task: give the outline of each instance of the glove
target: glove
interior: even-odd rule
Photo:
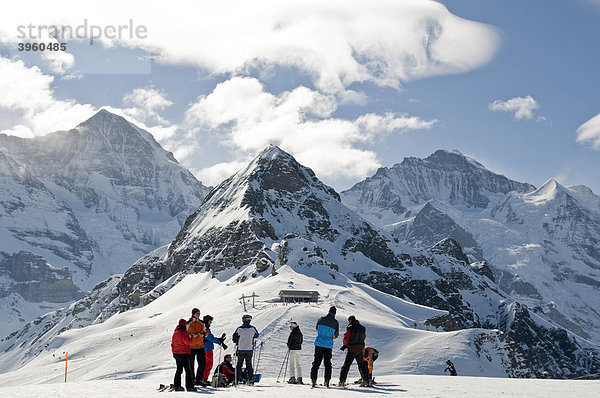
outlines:
[[[227,346],[225,343],[222,343],[221,345],[224,350],[227,350],[228,347]]]
[[[340,350],[344,351],[347,347],[348,346],[344,345],[340,347]]]
[[[225,340],[226,334],[227,333],[223,333],[221,337],[222,340]]]

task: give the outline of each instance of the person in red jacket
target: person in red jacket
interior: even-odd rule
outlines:
[[[186,383],[186,387],[187,391],[196,391],[193,381],[192,371],[190,367],[190,345],[192,338],[187,330],[187,323],[185,319],[180,319],[172,337],[172,341],[171,346],[174,359],[175,358],[177,366],[173,384],[175,391],[185,391],[181,385],[181,375],[185,369]]]
[[[351,315],[348,319],[349,323],[343,338],[343,346],[340,348],[343,350],[347,349],[346,357],[340,373],[339,386],[346,386],[346,380],[350,366],[354,360],[356,360],[363,382],[361,386],[371,386],[367,365],[363,358],[363,352],[365,348],[366,331],[365,327],[361,325],[355,316]]]

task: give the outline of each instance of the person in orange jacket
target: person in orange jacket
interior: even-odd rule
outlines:
[[[365,347],[363,354],[364,361],[366,362],[369,374],[369,379],[370,377],[371,384],[376,384],[373,377],[373,362],[377,359],[379,355],[379,351],[372,347]],[[360,379],[354,382],[355,384],[359,384],[363,383],[362,376]]]
[[[176,373],[175,373],[173,386],[175,391],[184,391],[184,390],[181,384],[181,375],[185,369],[186,387],[187,391],[196,391],[193,382],[193,373],[190,367],[190,345],[192,338],[186,330],[187,323],[184,319],[180,319],[172,337],[171,345],[173,356],[176,361]]]
[[[192,374],[194,374],[194,365],[197,359],[198,367],[195,376],[194,384],[198,385],[207,386],[203,379],[206,363],[204,347],[204,340],[206,333],[204,324],[200,319],[200,311],[197,307],[192,310],[192,316],[187,323],[187,331],[193,337],[190,346],[191,353],[190,356],[190,362]]]

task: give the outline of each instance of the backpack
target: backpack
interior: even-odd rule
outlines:
[[[214,374],[211,382],[211,386],[214,387],[225,387],[227,384],[227,380],[225,375],[221,373]]]

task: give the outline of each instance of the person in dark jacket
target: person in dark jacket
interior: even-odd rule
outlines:
[[[300,363],[301,346],[303,342],[303,336],[297,323],[292,321],[290,324],[290,332],[287,343],[289,354],[289,364],[290,378],[287,383],[294,384],[303,384]]]
[[[214,344],[221,345],[226,351],[227,346],[224,342],[226,334],[224,332],[220,338],[216,338],[212,333],[210,329],[213,319],[213,317],[209,315],[205,315],[203,318],[203,322],[205,327],[205,337],[204,341],[205,361],[205,368],[204,372],[203,377],[204,384],[209,385],[208,378],[212,369],[213,363],[213,356]]]
[[[190,345],[192,338],[187,331],[187,323],[185,319],[180,319],[172,337],[172,342],[171,344],[173,356],[176,361],[176,371],[173,384],[175,391],[184,391],[184,390],[181,384],[181,375],[185,369],[186,387],[188,391],[196,391],[193,382],[192,371],[190,367]]]
[[[339,336],[339,323],[335,318],[336,310],[336,306],[331,306],[326,316],[320,318],[316,325],[317,337],[315,340],[315,349],[314,358],[311,369],[311,378],[312,386],[316,386],[318,370],[323,360],[324,362],[325,370],[324,385],[328,387],[331,378],[332,370],[331,360],[332,356],[333,340]]]
[[[346,357],[340,373],[339,385],[342,386],[346,385],[346,379],[351,365],[354,360],[356,361],[363,381],[360,386],[370,386],[371,384],[367,365],[363,358],[365,346],[366,331],[365,327],[361,325],[355,316],[351,315],[348,319],[348,323],[343,339],[343,345],[340,350],[347,350]]]
[[[451,376],[457,376],[457,372],[455,368],[453,363],[449,360],[446,361],[447,366],[444,371],[444,372],[449,371]]]

